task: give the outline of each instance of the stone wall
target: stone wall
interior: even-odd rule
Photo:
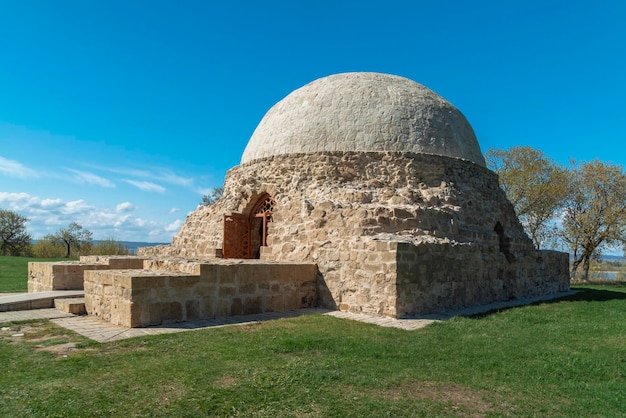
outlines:
[[[332,245],[330,241],[319,246],[311,245],[310,251],[306,253],[306,258],[317,262],[324,268],[318,279],[318,298],[320,305],[328,308],[363,313],[380,316],[396,317],[396,261],[395,252],[389,250],[394,246],[388,242],[367,239],[341,240]],[[281,247],[270,246],[263,249],[262,258],[280,257],[270,252],[279,251]]]
[[[103,264],[107,265],[109,269],[142,269],[146,260],[145,257],[134,256],[100,255],[93,255],[91,256],[80,256],[80,263],[95,264]]]
[[[509,262],[504,255],[498,251],[497,247],[470,243],[420,243],[416,245],[409,243],[395,243],[398,263],[398,302],[397,315],[401,317],[481,305],[499,301],[505,301],[559,293],[569,291],[568,254],[552,251],[535,251],[524,254],[519,252],[515,261]]]
[[[323,306],[378,315],[397,316],[395,255],[390,253],[387,243],[403,239],[448,245],[452,243],[480,243],[499,253],[502,242],[495,229],[498,222],[502,227],[508,251],[523,258],[535,249],[516,217],[512,206],[499,186],[497,176],[486,168],[465,160],[434,155],[399,152],[329,152],[270,157],[241,165],[230,170],[225,180],[224,195],[212,205],[198,207],[188,218],[171,245],[141,249],[140,255],[173,255],[185,257],[216,257],[223,243],[223,215],[234,213],[248,214],[262,193],[269,193],[277,202],[269,228],[266,248],[262,248],[261,259],[277,261],[303,261],[317,264],[320,272],[319,300]],[[451,268],[455,272],[470,264],[463,262],[460,266]]]
[[[217,261],[213,263],[191,263],[189,269],[192,273],[163,268],[159,270],[125,270],[85,271],[85,305],[88,313],[117,325],[129,327],[140,327],[170,322],[313,307],[317,305],[316,286],[317,267],[313,264],[291,263],[262,263],[251,261]],[[171,266],[178,264],[174,261]]]
[[[308,244],[321,234],[332,237],[341,233],[340,229],[347,229],[350,237],[383,233],[396,233],[412,235],[430,235],[462,241],[476,233],[495,235],[493,229],[497,221],[502,224],[508,237],[524,241],[531,245],[498,183],[497,176],[486,168],[464,160],[433,155],[398,152],[363,153],[351,152],[328,152],[319,154],[301,154],[271,157],[243,164],[230,170],[226,177],[223,196],[212,205],[199,207],[189,216],[171,245],[140,249],[140,255],[172,255],[188,257],[215,257],[223,242],[223,215],[233,213],[246,213],[263,193],[268,192],[277,202],[274,221],[270,226],[268,244],[292,240],[294,234],[305,234]]]
[[[79,290],[83,289],[83,278],[85,270],[121,269],[120,268],[131,269],[139,269],[143,267],[143,258],[130,256],[82,256],[79,261],[43,262],[28,262],[28,293],[58,290]]]

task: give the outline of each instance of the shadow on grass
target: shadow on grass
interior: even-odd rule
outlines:
[[[616,283],[614,284],[602,284],[602,287],[614,287],[617,289],[621,289],[621,291],[616,291],[604,289],[598,289],[591,287],[572,286],[571,289],[577,292],[577,293],[550,301],[546,301],[545,303],[554,303],[564,301],[598,301],[621,300],[626,299],[626,283]]]
[[[599,285],[591,283],[587,285],[573,285],[570,289],[576,293],[553,299],[539,301],[526,304],[494,309],[489,311],[466,316],[471,319],[479,319],[487,317],[493,314],[527,306],[546,304],[552,304],[564,302],[603,302],[613,300],[626,300],[626,283],[621,282],[615,283],[603,283]],[[605,289],[612,287],[622,290],[615,291]],[[594,287],[603,287],[601,289]]]

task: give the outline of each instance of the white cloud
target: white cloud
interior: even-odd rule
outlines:
[[[63,208],[61,209],[61,213],[68,215],[76,215],[93,211],[95,209],[93,206],[87,205],[85,201],[81,199],[79,200],[67,202]]]
[[[126,201],[126,202],[121,203],[116,206],[116,212],[119,213],[123,212],[127,212],[135,210],[135,206],[133,206],[130,202]]]
[[[168,213],[171,214],[175,213],[181,210],[179,209],[181,208],[177,208],[173,207],[175,208],[171,208]]]
[[[124,181],[142,190],[147,191],[151,191],[160,193],[164,193],[166,189],[163,187],[157,184],[151,182],[145,181],[138,181],[125,179]]]
[[[114,188],[115,184],[109,180],[92,173],[90,173],[74,169],[66,168],[66,170],[74,174],[75,176],[72,180],[82,184],[85,183],[99,185],[99,186],[109,188]]]
[[[19,211],[29,207],[30,206],[39,204],[39,199],[28,194],[23,192],[19,193],[0,192],[0,204],[4,205],[8,205],[9,209],[15,211]]]
[[[116,228],[123,228],[130,218],[130,215],[124,215],[120,217],[110,217],[111,221],[108,223]]]
[[[84,216],[81,224],[89,229],[94,234],[94,238],[103,237],[110,237],[117,240],[134,241],[148,241],[169,242],[171,239],[171,234],[164,232],[164,226],[156,221],[133,216],[127,213],[123,214],[109,211],[98,209]]]
[[[124,168],[96,167],[101,170],[107,171],[118,174],[162,182],[173,185],[189,187],[193,186],[194,178],[184,177],[174,173],[171,169],[159,167],[152,167],[147,170],[132,169]]]
[[[170,184],[189,187],[193,184],[193,178],[186,178],[178,175],[169,170],[161,170],[159,174],[156,177],[156,179],[164,181]]]
[[[170,242],[175,232],[177,232],[182,224],[180,220],[172,221],[166,218],[151,218],[135,215],[139,210],[129,202],[124,202],[113,207],[95,206],[83,199],[68,201],[58,198],[41,198],[24,192],[16,193],[0,192],[0,208],[12,210],[29,219],[27,230],[34,238],[39,239],[45,235],[55,233],[61,228],[67,227],[71,222],[77,222],[92,232],[95,239],[113,238],[117,240],[132,241]]]
[[[62,199],[58,198],[56,199],[43,199],[40,204],[43,209],[50,209],[59,207],[63,205],[64,204]]]
[[[0,173],[3,173],[12,177],[22,178],[22,179],[39,177],[39,174],[35,171],[25,166],[17,161],[7,159],[0,156]]]
[[[179,230],[182,224],[182,221],[178,219],[171,223],[164,229],[169,232],[174,232]]]

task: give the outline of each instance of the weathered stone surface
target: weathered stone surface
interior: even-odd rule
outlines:
[[[306,261],[318,264],[321,276],[318,298],[324,306],[380,315],[396,315],[416,314],[420,309],[411,307],[398,310],[398,289],[387,284],[396,282],[399,273],[428,274],[434,247],[444,248],[463,243],[474,243],[480,254],[468,262],[462,252],[455,251],[453,259],[435,265],[449,276],[467,277],[477,263],[492,275],[512,268],[524,275],[526,262],[533,264],[535,250],[516,218],[512,207],[499,187],[495,173],[468,161],[433,155],[406,153],[372,153],[337,152],[312,155],[277,156],[248,163],[230,170],[226,179],[224,196],[212,206],[201,207],[190,215],[170,246],[142,249],[142,255],[175,255],[179,257],[212,257],[223,242],[223,213],[245,212],[263,192],[272,193],[277,202],[274,212],[274,220],[269,226],[267,242],[261,253],[262,260]],[[496,223],[501,224],[518,260],[513,266],[494,267],[493,258],[508,265],[508,260],[499,257],[499,236],[494,230]],[[457,302],[450,304],[441,301],[419,305],[426,311],[466,304],[491,302],[484,298],[471,296],[461,298],[457,290]],[[467,288],[487,286],[481,269],[467,284]],[[368,204],[353,200],[355,190],[368,193]],[[397,242],[412,243],[416,251],[396,251]],[[546,277],[553,277],[560,268],[558,264],[548,263]],[[298,177],[297,187],[282,174],[286,172]],[[510,297],[502,292],[493,292],[494,301]],[[404,195],[402,204],[394,203],[393,196]],[[344,177],[341,167],[350,167],[349,175]],[[437,196],[435,203],[428,196]],[[471,294],[480,290],[466,290]]]
[[[205,319],[223,316],[268,312],[313,307],[317,305],[316,281],[317,268],[314,264],[292,263],[267,263],[215,260],[211,263],[192,262],[201,268],[191,268],[199,272],[193,276],[184,273],[186,261],[179,259],[169,259],[169,270],[127,270],[85,271],[85,305],[87,313],[118,325],[129,327],[139,327],[195,319]],[[180,265],[179,273],[173,272],[176,264]]]
[[[143,267],[144,258],[133,256],[84,256],[78,261],[46,262],[29,262],[28,267],[28,292],[37,292],[57,290],[78,290],[83,289],[83,273],[87,270],[97,270],[127,268],[135,269],[139,269]]]
[[[396,253],[398,257],[397,303],[397,316],[400,317],[487,304],[497,301],[532,298],[537,296],[554,294],[569,291],[568,254],[552,251],[530,251],[517,253],[517,260],[513,263],[508,262],[505,256],[497,251],[491,251],[482,244],[468,243],[430,244],[424,243],[417,246],[410,243],[400,243]]]
[[[315,153],[334,151],[402,151],[435,154],[467,159],[484,166],[484,160],[472,128],[460,111],[444,99],[426,87],[406,78],[387,74],[361,72],[338,74],[316,80],[294,91],[270,109],[256,128],[243,154],[241,162],[246,163],[256,159],[288,154]]]
[[[143,270],[86,271],[85,276],[85,301],[88,312],[119,325],[142,326],[164,322],[321,305],[357,313],[401,317],[569,290],[567,254],[537,251],[523,230],[494,173],[487,169],[471,126],[455,107],[423,86],[401,77],[369,73],[350,73],[320,79],[290,94],[269,111],[251,138],[240,165],[227,172],[223,196],[211,205],[199,207],[190,215],[170,245],[139,249]],[[50,286],[43,272],[33,269],[28,289]],[[258,260],[221,260],[222,255],[242,256],[251,245]],[[225,238],[225,215],[231,228]],[[118,268],[137,268],[132,264],[120,264]],[[101,265],[98,258],[91,265]]]
[[[58,298],[54,300],[54,305],[56,309],[69,313],[77,315],[81,315],[86,313],[85,304],[84,298],[66,298],[58,299]]]
[[[223,215],[240,213],[247,217],[257,201],[267,193],[276,201],[267,233],[267,246],[260,249],[261,260],[312,262],[318,266],[318,299],[323,306],[377,315],[402,316],[567,290],[568,285],[564,254],[537,252],[521,226],[494,173],[487,170],[474,133],[462,114],[449,103],[421,85],[400,77],[369,73],[351,73],[322,78],[293,92],[268,111],[250,140],[242,158],[242,164],[228,171],[222,198],[210,206],[200,207],[189,216],[171,245],[142,249],[142,256],[214,257],[220,253],[224,240]]]

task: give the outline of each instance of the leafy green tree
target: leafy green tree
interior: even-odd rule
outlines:
[[[204,195],[203,195],[201,204],[204,205],[210,205],[212,204],[223,195],[224,188],[220,187],[218,188],[214,188],[210,194]]]
[[[67,228],[62,228],[54,234],[43,237],[46,239],[54,241],[63,244],[66,250],[65,258],[70,258],[71,254],[81,250],[81,248],[88,250],[92,244],[92,233],[88,230],[76,222],[72,222]]]
[[[26,224],[29,219],[18,214],[12,211],[0,209],[0,254],[5,255],[26,255],[29,251],[31,245],[32,239],[26,230]]]
[[[626,175],[621,166],[606,163],[597,160],[586,163],[578,164],[571,170],[570,177],[569,197],[566,202],[561,233],[562,238],[570,248],[574,257],[572,268],[572,277],[576,277],[581,263],[583,268],[582,279],[586,281],[589,275],[590,261],[595,258],[599,258],[603,249],[610,245],[623,244],[626,240]]]
[[[517,146],[505,150],[497,149],[489,150],[486,155],[488,167],[497,173],[499,177],[500,185],[515,208],[516,213],[528,234],[537,248],[543,247],[554,235],[553,221],[558,211],[562,208],[568,192],[567,181],[567,170],[562,167],[544,155],[542,151],[526,146]]]

